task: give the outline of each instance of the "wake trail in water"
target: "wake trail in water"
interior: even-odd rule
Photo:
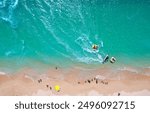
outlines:
[[[15,10],[17,10],[19,13],[18,15],[21,19],[22,16],[22,26],[27,29],[26,39],[18,36],[20,41],[22,45],[22,52],[27,50],[27,48],[33,51],[38,56],[45,61],[45,58],[48,62],[48,57],[53,55],[55,53],[59,54],[60,58],[64,57],[70,60],[78,62],[91,63],[102,63],[105,55],[102,50],[103,46],[103,41],[99,37],[96,29],[94,24],[96,20],[91,19],[95,15],[92,15],[93,11],[89,8],[95,7],[92,5],[97,3],[92,1],[91,3],[87,2],[83,3],[82,0],[73,1],[67,0],[60,0],[56,1],[50,0],[51,1],[41,0],[32,0],[34,1],[25,0],[21,1],[17,0],[4,0],[0,2],[0,18],[5,21],[10,23],[12,27],[16,26]],[[99,50],[93,51],[91,46],[95,43],[99,46]],[[28,53],[19,53],[24,56]],[[18,6],[20,9],[19,11],[17,9]],[[8,55],[12,52],[8,52],[7,55]],[[23,15],[26,14],[26,17]],[[95,36],[90,35],[94,34]],[[22,61],[22,56],[21,59]]]
[[[83,52],[83,56],[77,59],[80,60],[82,62],[90,63],[97,62],[102,63],[103,61],[103,57],[101,56],[105,54],[101,51],[101,49],[103,46],[102,40],[98,45],[100,49],[96,50],[94,50],[93,51],[92,46],[94,43],[92,41],[91,42],[87,36],[84,35],[80,37],[75,40],[76,43],[82,48]]]

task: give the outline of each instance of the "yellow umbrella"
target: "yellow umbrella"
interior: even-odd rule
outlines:
[[[57,91],[60,91],[60,86],[59,85],[55,85],[54,89]]]

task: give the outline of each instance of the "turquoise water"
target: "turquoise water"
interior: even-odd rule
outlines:
[[[24,66],[28,66],[34,64],[38,65],[32,62],[38,62],[43,63],[47,65],[63,65],[79,63],[88,64],[88,65],[95,64],[101,65],[102,61],[107,53],[110,57],[115,55],[118,64],[137,65],[150,66],[150,0],[0,0],[0,60],[1,62],[0,67]],[[100,48],[96,52],[91,49],[92,44],[98,44]]]

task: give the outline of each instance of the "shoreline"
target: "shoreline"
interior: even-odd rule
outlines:
[[[0,71],[5,72],[5,71],[7,72],[14,73],[23,69],[29,68],[38,71],[40,68],[40,71],[44,71],[48,69],[57,67],[65,69],[68,69],[76,67],[76,68],[91,69],[107,68],[115,68],[113,69],[120,68],[128,67],[137,68],[150,68],[150,62],[147,61],[150,59],[143,59],[142,57],[133,59],[125,57],[116,57],[117,61],[116,60],[115,64],[111,64],[108,60],[108,63],[104,64],[100,63],[88,63],[72,61],[71,60],[67,61],[69,59],[52,59],[48,62],[40,60],[38,60],[34,58],[24,58],[22,62],[17,62],[21,59],[14,57],[10,59],[8,58],[1,58],[0,61],[1,62],[0,67]],[[63,61],[65,61],[65,65],[64,63]]]
[[[46,96],[59,95],[82,95],[87,96],[92,95],[90,96],[103,95],[111,95],[115,96],[120,95],[150,95],[150,68],[142,68],[144,69],[139,68],[127,67],[114,69],[114,68],[107,67],[103,67],[94,69],[79,68],[73,67],[75,68],[64,69],[59,67],[51,68],[44,72],[40,73],[32,69],[23,69],[15,73],[7,75],[7,73],[1,72],[0,75],[0,95],[4,96],[8,95],[9,96],[16,96],[14,95],[21,96],[26,95],[31,96],[35,95],[39,96],[42,95]],[[60,87],[60,91],[58,92],[54,90],[54,85],[59,85]]]

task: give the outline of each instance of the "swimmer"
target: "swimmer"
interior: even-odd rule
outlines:
[[[111,57],[110,62],[111,63],[115,63],[116,59],[113,57]]]
[[[94,44],[93,43],[92,48],[93,50],[97,50],[98,49],[98,45]]]

